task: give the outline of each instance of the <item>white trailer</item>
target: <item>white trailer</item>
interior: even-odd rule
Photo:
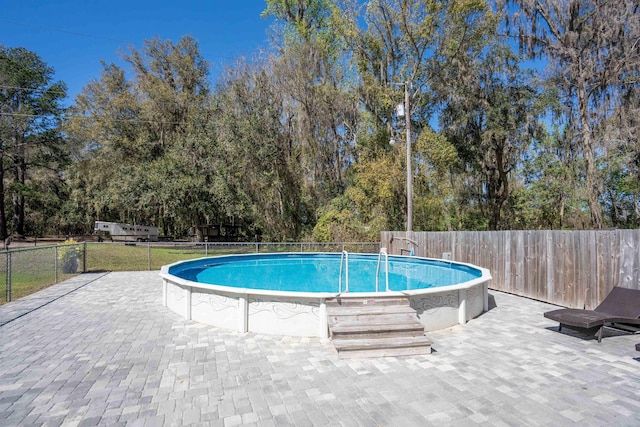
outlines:
[[[108,235],[113,241],[135,241],[139,242],[146,241],[152,241],[157,242],[159,233],[157,227],[142,225],[135,225],[119,223],[99,221],[95,221],[94,227],[94,231],[100,236]]]

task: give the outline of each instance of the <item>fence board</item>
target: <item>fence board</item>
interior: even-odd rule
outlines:
[[[546,301],[554,301],[553,297],[555,289],[555,280],[553,264],[553,260],[555,259],[555,255],[553,241],[553,231],[545,231],[546,259],[539,262],[545,262],[546,270],[546,274],[539,286],[541,296],[546,293]]]
[[[493,277],[491,288],[564,306],[579,308],[595,308],[614,286],[620,285],[629,288],[640,289],[640,230],[614,230],[560,231],[536,230],[532,231],[458,232],[381,232],[381,246],[386,246],[390,254],[406,253],[409,239],[416,242],[415,255],[441,259],[444,252],[450,252],[453,260],[479,265],[489,269]]]

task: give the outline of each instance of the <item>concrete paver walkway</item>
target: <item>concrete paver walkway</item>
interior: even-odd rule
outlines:
[[[186,321],[161,305],[161,281],[156,271],[131,273],[111,273],[98,277],[84,276],[52,287],[31,299],[51,299],[28,309],[22,299],[0,307],[0,369],[0,426],[29,425],[150,425],[363,426],[488,425],[493,426],[640,425],[640,355],[634,347],[640,336],[607,331],[602,342],[557,332],[557,324],[541,316],[551,305],[490,291],[496,307],[465,325],[430,333],[436,352],[423,356],[339,361],[330,344],[314,338],[291,338],[239,333]]]

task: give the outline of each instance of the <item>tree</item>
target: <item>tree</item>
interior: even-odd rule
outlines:
[[[284,91],[275,82],[275,71],[267,64],[245,65],[236,67],[219,85],[216,98],[218,106],[215,123],[216,137],[220,144],[222,158],[235,160],[224,168],[224,184],[230,196],[226,206],[235,207],[237,215],[253,225],[253,229],[260,232],[266,239],[285,240],[299,235],[301,224],[305,222],[304,217],[313,214],[306,211],[302,188],[304,178],[301,173],[298,158],[299,153],[295,145],[290,117],[285,111]]]
[[[522,50],[534,58],[544,57],[550,59],[558,86],[564,97],[564,102],[567,107],[564,117],[569,127],[574,130],[584,158],[586,186],[592,226],[600,229],[604,224],[601,202],[603,183],[598,167],[598,155],[605,150],[605,137],[601,132],[602,126],[624,101],[624,94],[639,84],[640,54],[638,43],[640,39],[640,4],[636,1],[625,1],[570,0],[559,2],[552,0],[512,0],[507,3],[519,6],[519,12],[512,17],[512,24],[517,30]]]
[[[291,130],[292,143],[304,183],[303,198],[307,207],[314,215],[317,209],[344,191],[346,171],[350,164],[354,149],[352,145],[358,114],[358,106],[353,92],[348,86],[342,59],[344,45],[340,35],[333,29],[334,15],[337,11],[335,5],[325,0],[305,0],[296,2],[275,0],[268,2],[264,14],[273,16],[284,24],[279,55],[270,57],[271,67],[275,78],[274,82],[283,93],[284,125]]]
[[[512,203],[516,214],[512,220],[512,227],[518,229],[584,229],[589,227],[590,220],[581,207],[584,199],[579,191],[581,177],[582,161],[579,154],[579,149],[568,135],[572,134],[557,126],[553,126],[545,131],[542,137],[531,146],[524,156],[519,174],[520,180],[514,187],[512,194]]]
[[[105,64],[101,79],[90,83],[77,98],[72,117],[67,126],[67,132],[82,148],[75,170],[70,173],[74,183],[74,198],[95,218],[137,223],[159,223],[165,234],[175,232],[182,235],[191,226],[199,233],[200,225],[210,221],[223,223],[224,213],[219,207],[221,195],[217,193],[217,166],[220,162],[209,125],[212,110],[208,79],[208,65],[199,52],[197,42],[188,36],[176,43],[154,39],[146,41],[142,51],[132,50],[122,58],[133,68],[129,80],[124,70],[113,64]]]
[[[464,66],[485,47],[487,37],[495,31],[497,17],[484,1],[440,1],[376,0],[362,5],[358,2],[347,1],[336,27],[351,50],[359,79],[358,91],[363,110],[359,127],[365,135],[359,135],[358,156],[375,162],[375,156],[385,156],[396,149],[389,146],[389,139],[402,131],[394,114],[396,105],[403,100],[404,85],[410,83],[410,117],[413,140],[418,141],[422,132],[430,131],[430,122],[439,105],[440,82],[458,82],[463,86],[469,79]],[[432,191],[428,185],[420,185],[424,175],[416,178],[415,172],[427,173],[421,166],[427,164],[427,159],[415,156],[425,154],[425,150],[414,150],[410,174],[418,185],[414,187],[414,198],[420,203],[430,204],[434,196],[415,191]],[[428,218],[432,210],[416,205],[416,228],[432,227],[434,223]],[[406,212],[406,191],[393,191],[398,197],[394,202]],[[386,215],[396,215],[392,210]],[[404,145],[398,153],[407,149]]]
[[[327,0],[266,0],[267,5],[266,9],[262,12],[262,17],[267,17],[272,16],[276,19],[286,23],[291,27],[285,35],[292,41],[299,38],[304,41],[308,41],[319,38],[330,39],[334,37],[329,25],[332,11],[331,2]]]
[[[59,171],[55,166],[62,166],[65,158],[64,141],[59,132],[59,126],[63,109],[61,102],[66,96],[66,86],[61,82],[53,82],[54,71],[36,54],[23,48],[8,48],[0,47],[0,233],[0,238],[6,238],[8,234],[8,224],[6,212],[5,197],[10,194],[13,207],[13,228],[18,235],[25,235],[25,213],[28,200],[31,195],[36,193],[29,173],[39,167],[50,168]],[[52,179],[60,179],[56,174]],[[11,182],[7,188],[5,182]]]
[[[543,111],[536,106],[537,96],[536,91],[531,82],[531,75],[521,70],[518,59],[506,46],[493,45],[478,59],[470,62],[469,70],[476,78],[467,86],[454,85],[441,117],[444,133],[456,148],[462,164],[473,174],[480,173],[480,179],[476,194],[477,199],[481,206],[487,208],[488,226],[492,231],[509,227],[502,220],[502,211],[510,196],[510,184],[525,151],[540,138],[542,129],[537,125],[537,116]]]
[[[400,164],[402,156],[391,152],[386,155],[379,155],[374,158],[368,158],[362,157],[358,163],[354,164],[350,179],[350,184],[342,195],[335,198],[326,206],[320,210],[321,214],[313,232],[313,237],[320,241],[343,241],[351,239],[366,240],[373,240],[377,239],[381,231],[402,228],[402,215],[398,201],[403,198],[403,191],[404,174]]]

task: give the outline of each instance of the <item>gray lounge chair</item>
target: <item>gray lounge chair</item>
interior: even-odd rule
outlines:
[[[600,343],[604,327],[615,323],[627,325],[640,325],[640,290],[623,288],[618,286],[613,288],[604,300],[593,310],[569,309],[560,309],[544,313],[545,317],[559,322],[559,331],[564,327],[589,334],[595,334]]]

